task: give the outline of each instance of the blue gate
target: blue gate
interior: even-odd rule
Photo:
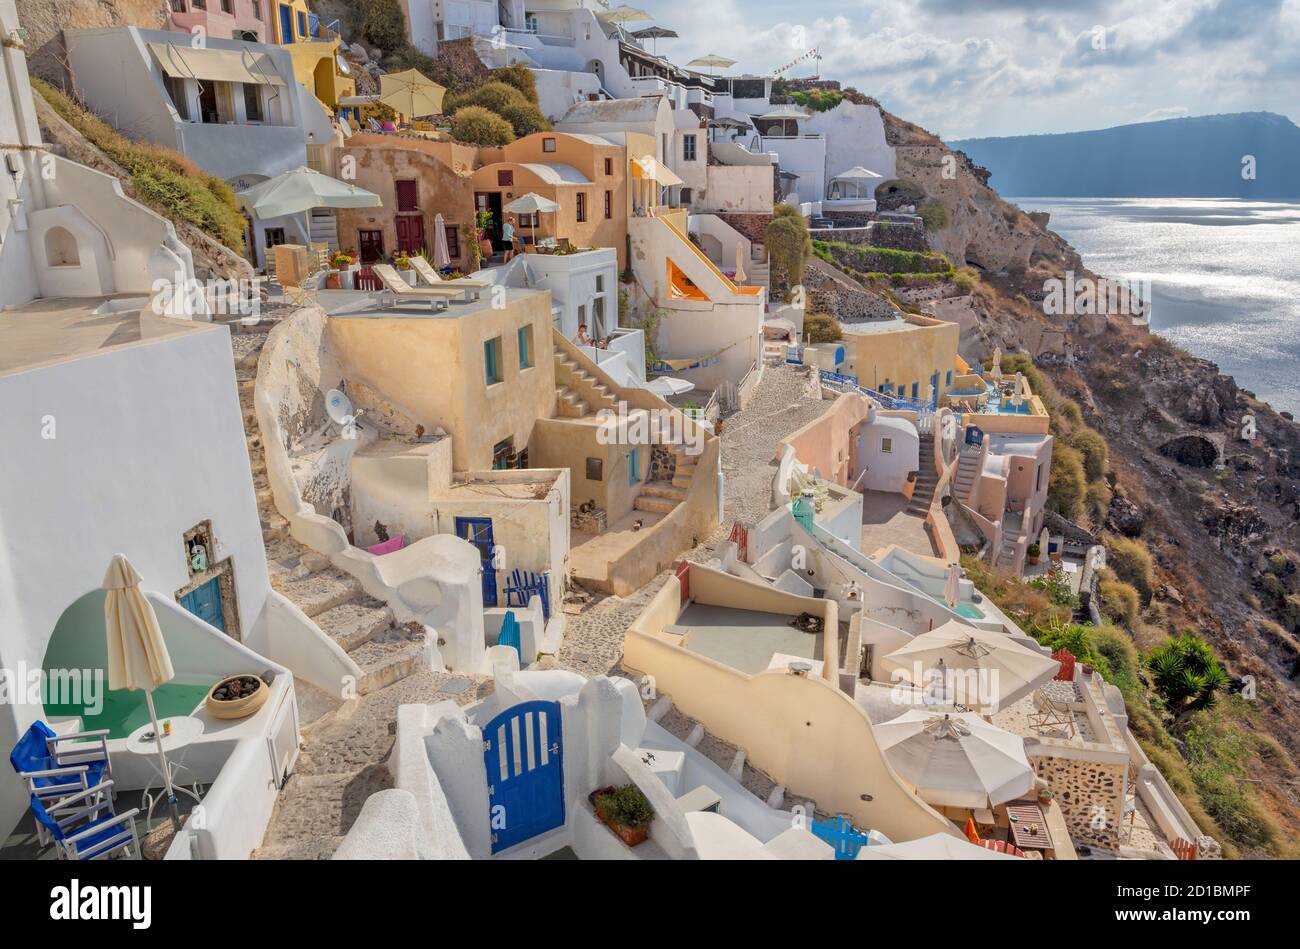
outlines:
[[[491,518],[457,517],[455,521],[455,531],[457,536],[473,545],[479,550],[481,561],[482,587],[482,597],[484,608],[498,606],[496,571],[494,565],[494,542]]]
[[[515,705],[498,714],[484,729],[484,759],[487,772],[492,853],[497,853],[562,825],[565,820],[563,775],[561,713],[559,702],[533,701]]]
[[[814,820],[811,824],[811,832],[834,848],[836,860],[854,860],[862,846],[866,845],[868,841],[867,834],[853,826],[845,816],[841,815],[826,821]]]
[[[206,583],[181,597],[179,602],[186,610],[222,632],[226,632],[225,620],[221,602],[219,578],[214,578]]]

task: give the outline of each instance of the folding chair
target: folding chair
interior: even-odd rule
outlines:
[[[118,815],[113,812],[112,781],[106,781],[77,794],[60,799],[57,812],[51,812],[41,798],[33,794],[29,804],[37,823],[53,839],[59,858],[78,861],[104,858],[116,853],[135,859],[141,856],[134,819],[138,812],[137,807]]]

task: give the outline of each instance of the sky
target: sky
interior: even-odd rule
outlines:
[[[1247,111],[1272,111],[1300,123],[1300,0],[1058,0],[1036,3],[1015,0],[670,0],[631,1],[681,37],[657,41],[657,52],[680,64],[709,51],[739,60],[729,73],[767,74],[815,47],[821,55],[820,73],[877,98],[889,110],[948,139],[1095,129],[1171,117]],[[789,77],[814,76],[815,61],[807,58],[784,73]]]

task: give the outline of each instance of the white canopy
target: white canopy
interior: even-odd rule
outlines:
[[[686,380],[667,376],[660,376],[650,382],[646,387],[652,392],[665,398],[674,395],[680,395],[691,391],[695,388],[695,384]]]
[[[877,741],[892,766],[902,778],[915,786],[922,799],[933,805],[962,808],[989,808],[1021,797],[1033,789],[1035,774],[1026,756],[1023,738],[986,722],[979,716],[967,713],[941,714],[916,708],[888,722],[873,726]]]
[[[784,104],[778,106],[770,112],[757,116],[759,120],[806,120],[810,117],[809,113],[792,105]]]
[[[838,180],[853,181],[879,179],[883,177],[881,174],[869,170],[864,167],[859,165],[832,177],[832,181]]]
[[[313,170],[304,165],[237,192],[236,196],[242,206],[260,220],[307,212],[314,208],[362,208],[383,206],[380,197],[374,193]]]
[[[505,205],[505,211],[518,214],[531,214],[541,212],[551,213],[560,210],[560,205],[556,202],[533,192],[529,192]]]
[[[986,631],[951,620],[935,629],[918,635],[905,645],[882,657],[882,665],[886,670],[899,672],[904,678],[925,689],[941,689],[942,697],[965,707],[993,711],[1010,705],[1052,679],[1059,670],[1059,663],[1051,657],[1013,640],[1004,633]]]
[[[884,845],[868,845],[860,848],[856,860],[985,860],[1024,859],[1012,855],[1000,853],[973,844],[966,840],[943,833],[938,833],[909,841]]]
[[[689,68],[694,67],[726,68],[736,64],[736,60],[725,57],[718,54],[709,53],[690,61],[685,65]]]

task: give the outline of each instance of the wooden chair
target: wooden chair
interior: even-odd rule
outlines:
[[[1034,709],[1029,718],[1030,727],[1039,733],[1048,728],[1065,728],[1070,738],[1075,736],[1076,728],[1073,716],[1069,708],[1053,700],[1042,690],[1035,691],[1032,698]]]

